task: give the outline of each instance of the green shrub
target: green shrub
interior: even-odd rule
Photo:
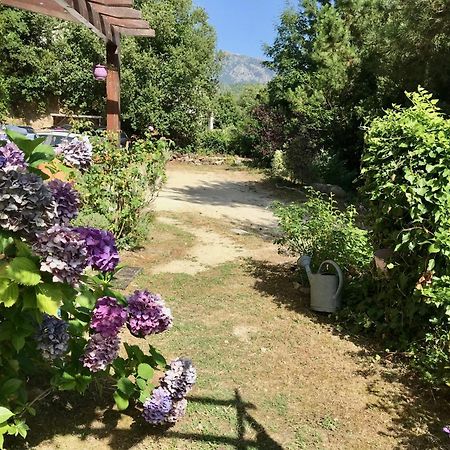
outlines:
[[[273,155],[272,159],[271,168],[271,173],[272,177],[277,178],[286,179],[284,178],[289,178],[289,172],[286,166],[286,157],[285,153],[281,150],[276,150]]]
[[[232,126],[228,128],[208,130],[202,133],[199,145],[200,151],[206,154],[234,154],[234,136],[235,130]]]
[[[347,275],[356,276],[366,271],[370,264],[373,254],[368,232],[358,227],[356,223],[357,213],[353,205],[343,211],[339,210],[336,203],[332,197],[327,198],[318,192],[311,191],[306,202],[287,205],[279,203],[274,203],[274,211],[279,220],[282,236],[275,242],[284,250],[295,256],[308,255],[312,257],[312,269],[316,271],[323,260],[332,259],[345,271]]]
[[[87,173],[82,175],[77,185],[82,195],[83,204],[82,215],[83,220],[96,220],[101,216],[109,225],[108,229],[115,234],[118,246],[122,248],[130,248],[138,246],[146,236],[149,221],[148,208],[165,179],[165,165],[169,156],[170,141],[162,139],[155,141],[149,135],[145,138],[137,140],[130,148],[119,148],[113,143],[103,138],[99,138],[93,141],[94,154],[93,159],[94,163]]]
[[[74,221],[74,225],[78,227],[85,227],[107,229],[111,229],[112,225],[104,215],[97,213],[87,213],[83,210],[80,210],[78,217]]]
[[[415,364],[421,368],[426,377],[437,382],[450,381],[450,149],[450,120],[446,119],[437,106],[437,102],[422,88],[416,93],[408,94],[413,106],[407,108],[394,107],[382,117],[374,120],[366,136],[366,145],[362,165],[363,192],[368,200],[369,219],[374,228],[375,239],[379,248],[391,248],[394,252],[388,276],[369,279],[362,285],[355,285],[348,298],[349,306],[344,314],[350,322],[369,330],[382,337],[389,347],[406,352],[411,355]]]

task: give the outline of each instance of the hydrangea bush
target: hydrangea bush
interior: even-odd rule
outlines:
[[[143,419],[153,425],[172,425],[185,414],[188,394],[195,382],[196,372],[190,360],[182,357],[167,364],[165,359],[151,344],[131,345],[121,341],[127,329],[136,337],[142,339],[168,330],[173,324],[172,314],[160,296],[146,291],[137,291],[127,297],[113,290],[111,283],[118,268],[119,257],[114,237],[109,231],[92,228],[76,227],[70,222],[77,217],[80,200],[73,184],[53,178],[56,173],[73,174],[73,170],[83,170],[91,165],[89,145],[83,140],[59,149],[57,154],[40,139],[31,141],[13,132],[8,132],[8,142],[0,142],[0,448],[4,448],[4,437],[8,435],[26,437],[28,430],[25,420],[28,414],[34,414],[38,400],[56,390],[74,390],[83,394],[94,380],[98,383],[113,383],[116,387],[113,396],[118,409],[125,410],[132,404],[141,409]],[[47,389],[37,397],[31,395],[37,367],[41,373],[40,380],[50,380]]]

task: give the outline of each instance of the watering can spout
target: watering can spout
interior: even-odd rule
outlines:
[[[298,259],[298,264],[299,266],[304,268],[307,274],[309,281],[311,282],[312,273],[310,265],[311,265],[311,257],[306,255],[303,256]]]

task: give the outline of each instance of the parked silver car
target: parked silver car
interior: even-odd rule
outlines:
[[[51,146],[55,148],[65,140],[69,141],[69,142],[73,140],[77,135],[66,130],[58,129],[50,129],[42,132],[38,132],[38,137],[46,137],[44,143]]]

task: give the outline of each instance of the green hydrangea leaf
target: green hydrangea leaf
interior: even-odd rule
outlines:
[[[132,381],[125,377],[122,377],[118,382],[117,387],[118,391],[122,394],[127,398],[128,398],[133,394],[135,390],[135,386]]]
[[[40,283],[41,277],[39,270],[36,264],[31,259],[24,257],[16,257],[8,263],[4,269],[6,276],[12,280],[16,281],[20,284],[28,286],[34,286]]]
[[[119,410],[122,410],[120,411],[127,409],[129,405],[129,400],[122,395],[119,391],[115,391],[113,395],[114,400]]]
[[[1,425],[4,421],[5,422],[13,416],[14,416],[14,413],[9,410],[8,408],[0,406],[0,423]]]
[[[14,305],[17,301],[19,296],[19,289],[17,284],[8,279],[0,279],[0,303],[3,303],[6,307],[10,307]]]
[[[151,393],[150,394],[150,389],[144,389],[146,390],[142,390],[140,394],[139,400],[142,404],[150,397]]]
[[[144,379],[144,380],[148,380],[152,378],[153,376],[154,371],[152,367],[148,364],[144,363],[140,363],[142,364],[139,364],[137,370],[139,378],[140,377]]]
[[[36,287],[36,294],[37,306],[40,311],[52,315],[56,315],[59,308],[62,302],[62,294],[61,290],[58,286],[50,284],[45,283]]]

